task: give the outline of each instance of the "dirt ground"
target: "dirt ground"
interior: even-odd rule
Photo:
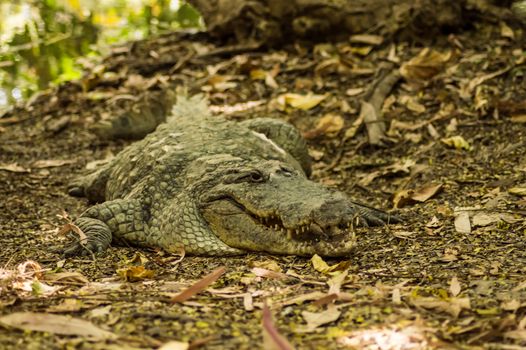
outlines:
[[[208,349],[287,349],[271,329],[276,328],[296,349],[523,349],[526,344],[526,61],[524,30],[504,24],[474,24],[466,30],[410,44],[372,37],[314,45],[297,43],[280,50],[238,53],[219,50],[204,37],[169,35],[116,49],[110,57],[89,68],[85,78],[44,93],[0,117],[0,348],[5,349],[146,349],[166,345],[165,349],[203,348]],[[315,259],[254,254],[232,258],[178,257],[161,251],[115,246],[93,258],[64,258],[54,250],[67,240],[60,230],[66,223],[66,211],[72,219],[88,207],[86,201],[67,196],[66,189],[69,180],[115,154],[132,141],[101,139],[91,129],[145,100],[154,102],[159,93],[174,86],[186,86],[190,92],[208,93],[213,110],[235,120],[266,115],[289,120],[305,134],[315,161],[313,179],[343,190],[356,200],[396,212],[405,220],[402,224],[360,231],[354,253],[345,259],[325,260],[332,268],[323,268]],[[360,100],[367,100],[386,72],[397,72],[402,64],[402,77],[382,102],[387,131],[382,146],[370,146],[360,112]],[[173,302],[172,297],[220,266],[226,271],[214,284],[183,303]],[[23,330],[28,321],[14,321],[7,316],[20,312],[40,312],[45,332]],[[73,317],[60,328],[54,322],[56,314]],[[274,320],[262,322],[263,304],[267,304]],[[76,324],[78,318],[89,323]]]

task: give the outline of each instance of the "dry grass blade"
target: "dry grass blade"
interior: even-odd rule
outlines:
[[[180,303],[185,301],[189,299],[206,288],[213,283],[224,274],[226,270],[225,267],[219,267],[209,274],[185,290],[173,297],[171,300],[174,303],[178,302]]]

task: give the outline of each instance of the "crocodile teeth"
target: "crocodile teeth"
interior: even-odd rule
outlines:
[[[292,239],[292,230],[288,229],[287,230],[287,237],[289,240]]]

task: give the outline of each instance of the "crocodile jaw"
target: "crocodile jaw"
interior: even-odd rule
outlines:
[[[220,199],[206,203],[201,209],[201,214],[207,223],[211,231],[224,243],[231,247],[247,251],[262,251],[274,254],[285,254],[309,256],[316,254],[323,256],[333,257],[348,256],[355,243],[355,235],[351,225],[341,230],[337,234],[324,232],[314,224],[307,224],[293,228],[287,228],[275,222],[276,218],[261,217],[254,213],[247,210],[231,200],[225,199]]]

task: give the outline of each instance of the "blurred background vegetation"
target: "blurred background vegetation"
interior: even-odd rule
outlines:
[[[83,62],[96,59],[107,52],[110,46],[126,41],[139,39],[152,35],[184,28],[199,28],[203,26],[202,21],[197,11],[184,1],[174,0],[12,0],[0,0],[0,112],[16,102],[27,98],[35,92],[64,81],[79,78]]]

